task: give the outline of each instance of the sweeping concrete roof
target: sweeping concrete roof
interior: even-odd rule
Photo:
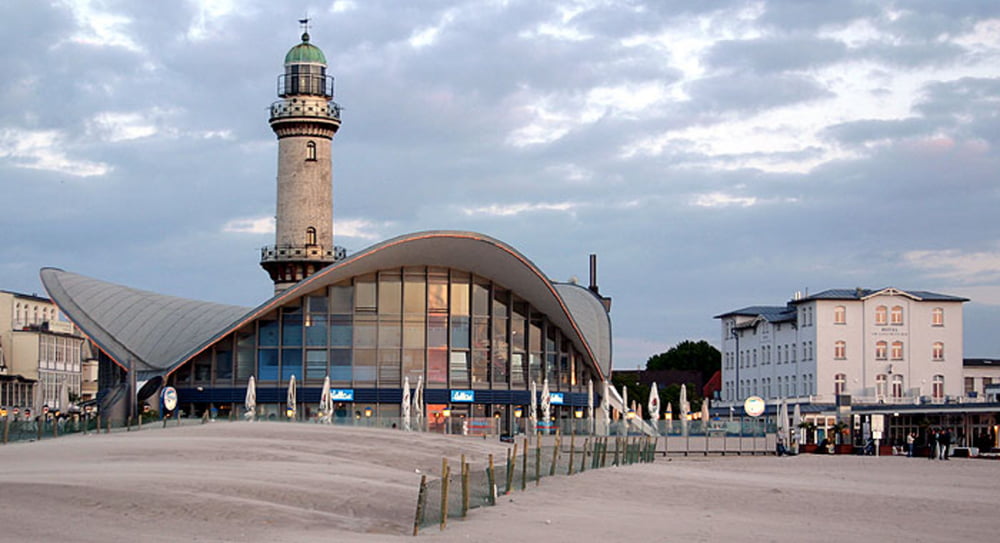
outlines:
[[[141,375],[169,372],[209,347],[230,332],[286,303],[311,292],[358,275],[407,266],[437,266],[461,269],[489,279],[521,296],[564,332],[577,349],[603,378],[611,374],[611,335],[610,320],[601,303],[589,290],[570,284],[555,285],[529,260],[511,247],[491,237],[471,232],[429,231],[405,235],[380,243],[327,267],[253,309],[170,297],[113,284],[52,268],[42,269],[42,282],[54,301],[107,354],[123,365],[134,360]]]
[[[41,280],[52,299],[68,317],[110,357],[127,369],[133,362],[140,375],[161,373],[169,368],[192,349],[247,313],[248,308],[173,297],[127,287],[52,268],[43,268],[41,272]]]

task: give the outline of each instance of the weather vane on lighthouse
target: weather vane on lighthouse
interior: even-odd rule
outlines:
[[[303,31],[308,34],[310,19],[307,14],[306,18],[300,19],[299,18],[299,23],[302,27]]]

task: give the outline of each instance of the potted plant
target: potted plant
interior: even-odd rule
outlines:
[[[838,421],[828,429],[832,435],[833,434],[835,441],[835,450],[836,454],[850,454],[854,452],[854,447],[850,439],[849,427],[844,421]]]
[[[803,421],[797,426],[805,431],[805,435],[806,443],[800,445],[800,453],[816,453],[818,447],[815,442],[815,432],[817,427],[813,422]]]

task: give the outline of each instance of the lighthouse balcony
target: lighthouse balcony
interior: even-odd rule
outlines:
[[[270,112],[270,121],[273,122],[277,120],[301,118],[324,119],[329,120],[340,121],[341,108],[336,102],[324,102],[312,100],[303,100],[292,98],[294,99],[280,100],[275,102],[271,105]]]
[[[309,261],[332,262],[337,260],[337,248],[331,249],[318,245],[271,245],[261,248],[261,263],[287,261]]]

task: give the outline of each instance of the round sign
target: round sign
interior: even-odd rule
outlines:
[[[761,398],[757,396],[752,396],[745,399],[744,408],[746,414],[752,417],[756,417],[764,413],[765,407],[765,401]]]
[[[164,387],[162,394],[162,398],[163,406],[166,411],[173,411],[177,406],[178,398],[176,389],[172,387]]]

